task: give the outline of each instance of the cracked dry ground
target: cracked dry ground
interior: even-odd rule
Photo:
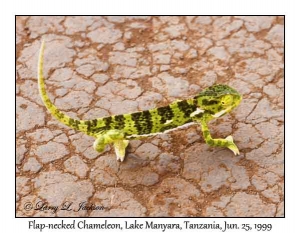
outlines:
[[[16,108],[16,186],[17,216],[211,216],[284,216],[284,136],[284,93],[283,58],[284,17],[234,17],[17,17]],[[208,147],[204,142],[199,128],[195,125],[143,140],[132,140],[124,163],[117,162],[113,149],[109,146],[102,155],[92,149],[93,138],[65,127],[49,114],[41,101],[38,92],[36,72],[38,52],[42,37],[46,42],[44,73],[48,91],[51,98],[62,111],[75,118],[87,119],[148,109],[165,105],[175,100],[191,97],[206,87],[216,83],[225,83],[237,89],[244,97],[240,106],[231,113],[210,123],[213,136],[223,138],[232,134],[242,154],[236,158],[228,149]],[[66,202],[73,202],[73,207],[81,202],[103,206],[105,210],[57,211],[25,210],[25,204],[30,202],[34,205],[40,201],[50,206],[60,206]]]

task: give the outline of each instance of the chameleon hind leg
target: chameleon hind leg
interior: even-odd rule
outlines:
[[[117,158],[117,160],[120,160],[122,162],[124,160],[126,151],[126,147],[128,146],[129,142],[129,140],[117,140],[115,141],[114,142],[114,147]]]
[[[102,152],[104,151],[106,144],[108,144],[113,143],[115,151],[117,156],[117,160],[123,161],[125,157],[126,149],[127,145],[128,147],[129,141],[124,139],[126,138],[125,137],[123,132],[118,130],[110,130],[96,136],[96,139],[93,145],[93,147],[96,151],[101,153]]]
[[[238,148],[233,141],[233,139],[231,135],[227,137],[224,139],[213,139],[208,128],[207,123],[205,120],[200,120],[201,126],[201,127],[205,141],[208,145],[213,146],[226,147],[232,151],[235,155],[239,155],[239,150]]]

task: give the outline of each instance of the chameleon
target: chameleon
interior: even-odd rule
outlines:
[[[220,117],[230,112],[239,105],[242,99],[242,95],[234,89],[224,84],[216,84],[205,89],[190,99],[182,100],[177,100],[166,106],[125,114],[115,115],[89,120],[78,120],[70,117],[59,110],[51,101],[46,91],[43,73],[43,65],[45,44],[43,40],[40,49],[38,63],[38,85],[41,98],[45,106],[48,110],[58,121],[71,128],[82,132],[95,138],[93,148],[99,153],[103,152],[107,144],[113,144],[117,158],[117,160],[124,161],[126,150],[130,140],[135,139],[141,139],[145,137],[167,132],[189,123],[195,123],[200,125],[205,142],[210,146],[224,147],[230,149],[235,155],[239,155],[239,149],[235,144],[231,135],[224,139],[220,138],[213,138],[209,130],[208,123],[212,120]]]

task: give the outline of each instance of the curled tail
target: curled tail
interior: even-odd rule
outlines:
[[[76,130],[79,130],[89,135],[94,136],[95,136],[90,130],[91,126],[95,127],[100,126],[98,127],[105,126],[105,124],[102,118],[97,119],[93,120],[86,120],[88,121],[74,119],[68,116],[59,110],[51,101],[46,91],[43,73],[43,66],[45,43],[43,40],[42,42],[39,54],[38,67],[38,80],[39,92],[43,102],[46,107],[51,114],[59,121],[65,125],[66,125]]]

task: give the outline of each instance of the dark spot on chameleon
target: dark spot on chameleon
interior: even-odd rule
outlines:
[[[185,100],[183,101],[181,101],[177,102],[177,105],[180,111],[183,112],[185,117],[190,117],[190,114],[195,111],[196,111],[196,105],[189,105],[187,101]]]
[[[200,114],[197,114],[193,117],[201,118],[203,115],[203,113],[198,113]]]
[[[122,115],[118,115],[114,116],[114,125],[116,129],[123,129],[125,125],[125,117]]]
[[[174,116],[174,114],[170,106],[169,105],[167,106],[158,108],[157,110],[157,114],[161,117],[160,121],[162,124],[166,122],[167,120],[171,120]]]
[[[144,112],[140,112],[132,113],[131,117],[134,122],[134,126],[137,130],[139,134],[147,134],[151,132],[153,126],[152,117],[151,113],[148,111],[142,111]]]
[[[132,120],[134,120],[134,121],[138,119],[139,119],[140,115],[141,117],[142,112],[134,112],[136,113],[132,113],[131,116]]]
[[[203,99],[202,101],[202,105],[208,105],[208,100],[207,99]]]
[[[68,125],[73,125],[74,123],[74,119],[70,118],[68,123],[70,124]]]
[[[106,117],[102,119],[104,123],[105,126],[100,128],[102,130],[107,130],[111,129],[110,123],[111,125],[112,121],[112,117],[110,116],[111,117]]]
[[[216,144],[217,146],[221,146],[222,145],[222,141],[218,140],[217,139]]]
[[[212,139],[209,139],[206,141],[208,145],[212,146],[214,144]]]
[[[214,100],[210,100],[204,99],[202,100],[202,104],[206,106],[211,105],[218,104],[218,101]]]
[[[73,119],[73,126],[75,129],[79,129],[79,127],[80,121],[75,119]]]
[[[209,110],[205,110],[205,114],[206,113],[213,115],[214,113],[214,112]]]
[[[55,109],[55,114],[59,119],[63,119],[65,115],[57,109]]]
[[[92,126],[97,126],[97,121],[98,123],[97,119],[93,119],[92,122]]]
[[[85,125],[87,125],[87,131],[90,131],[91,129],[91,122],[89,121],[85,121]]]

